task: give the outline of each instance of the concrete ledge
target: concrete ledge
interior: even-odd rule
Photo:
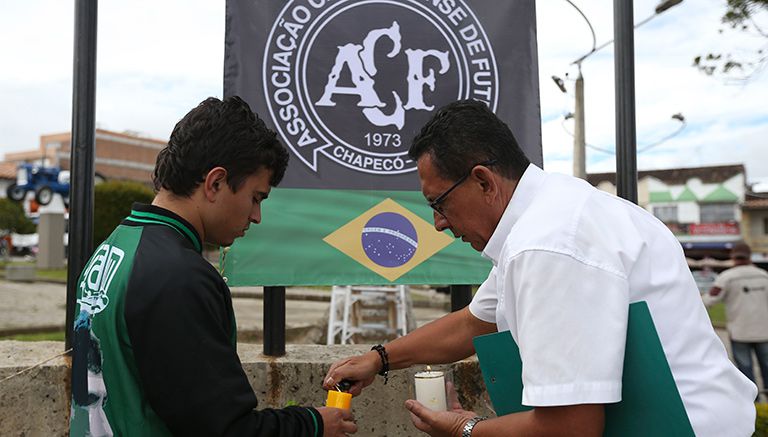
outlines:
[[[40,367],[8,380],[0,383],[0,435],[29,436],[68,436],[69,405],[68,388],[70,384],[69,365],[66,358],[60,357]],[[60,342],[34,342],[0,341],[0,380],[64,351],[64,344]]]
[[[238,351],[246,373],[256,393],[260,407],[282,407],[291,401],[303,405],[322,405],[326,394],[321,387],[321,381],[332,361],[354,354],[368,351],[371,346],[350,346],[288,345],[286,357],[271,358],[261,355],[262,344],[238,344]],[[30,435],[67,436],[69,415],[69,360],[62,357],[51,361],[34,370],[0,383],[0,435]],[[403,404],[412,392],[410,370],[392,372],[387,386],[380,377],[360,396],[352,400],[353,411],[360,429],[358,436],[419,436],[423,435],[413,427]],[[64,351],[62,342],[32,342],[0,341],[0,379]],[[463,406],[485,416],[491,414],[484,386],[476,360],[472,359],[450,365]]]
[[[31,282],[35,281],[36,277],[36,270],[34,265],[19,265],[9,264],[5,266],[5,276],[6,280],[10,281],[25,282]]]

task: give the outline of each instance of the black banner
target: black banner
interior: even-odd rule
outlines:
[[[452,101],[467,98],[482,100],[507,123],[532,162],[542,165],[537,63],[535,5],[533,0],[502,1],[422,0],[291,0],[227,0],[226,46],[224,76],[224,95],[241,95],[270,126],[277,130],[293,155],[282,188],[419,190],[414,163],[406,155],[412,139],[436,109]]]

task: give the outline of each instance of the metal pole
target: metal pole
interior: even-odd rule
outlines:
[[[285,287],[281,286],[264,287],[263,299],[264,305],[263,313],[264,349],[264,355],[271,356],[281,356],[285,355],[285,318],[286,310]]]
[[[585,140],[585,121],[584,98],[584,80],[581,71],[581,66],[579,63],[579,75],[575,83],[575,98],[574,121],[575,125],[574,132],[574,148],[573,171],[573,175],[579,178],[586,179],[586,163]]]
[[[464,307],[468,306],[472,299],[471,286],[469,285],[450,285],[451,301],[451,311],[454,312],[464,308]]]
[[[93,249],[93,215],[94,197],[93,193],[95,136],[95,92],[96,78],[97,0],[77,0],[75,4],[75,33],[72,118],[71,151],[70,159],[71,169],[70,204],[67,285],[65,340],[65,349],[71,348],[77,293],[77,281]]]
[[[637,204],[637,178],[635,110],[634,49],[633,0],[614,0],[614,36],[616,47],[615,57],[616,109],[616,162],[617,194],[621,197]]]

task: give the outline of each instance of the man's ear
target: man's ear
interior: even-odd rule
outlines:
[[[207,173],[203,183],[203,189],[206,199],[211,202],[214,202],[226,183],[227,171],[222,167],[215,167]]]
[[[471,173],[473,177],[482,189],[482,196],[486,202],[492,202],[497,196],[500,188],[498,179],[495,174],[487,167],[478,165],[473,168]]]

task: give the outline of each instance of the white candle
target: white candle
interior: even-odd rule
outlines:
[[[445,381],[444,372],[440,371],[424,371],[415,374],[415,384],[416,400],[424,405],[434,411],[446,411],[447,409]]]

